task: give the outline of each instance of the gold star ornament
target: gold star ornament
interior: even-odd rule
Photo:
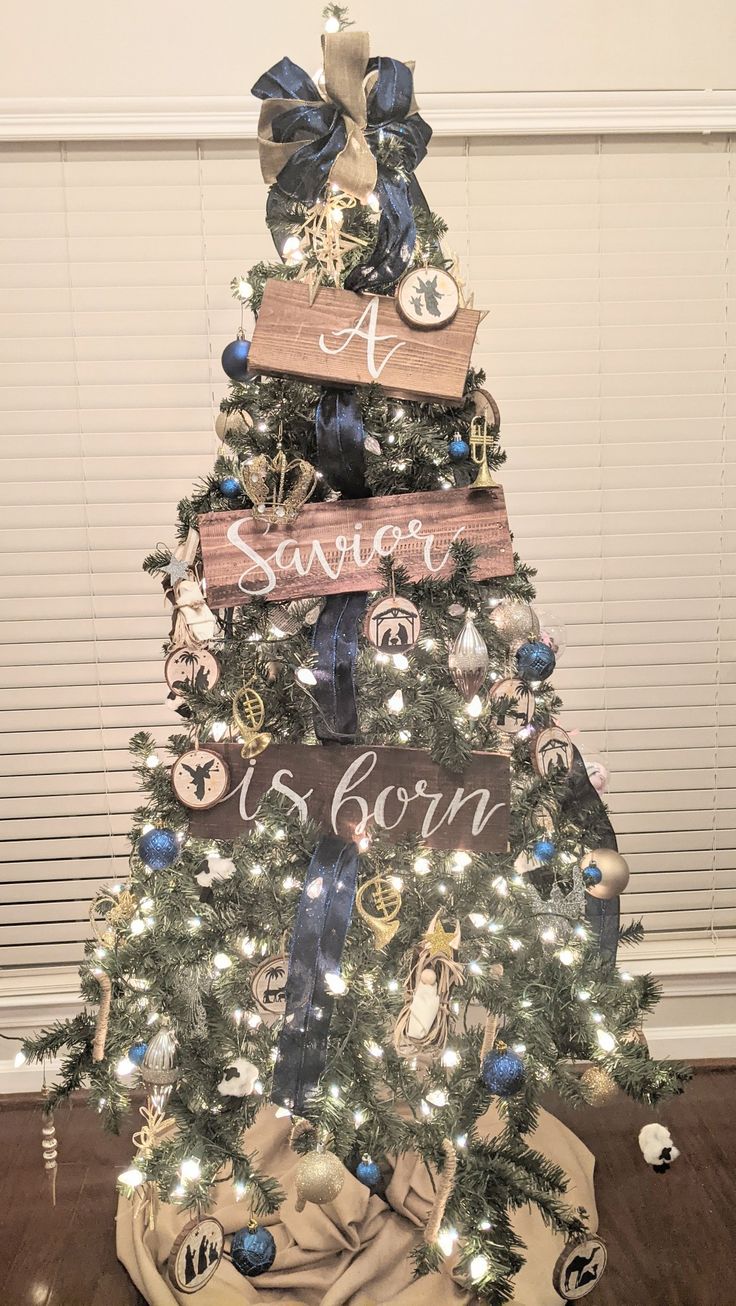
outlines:
[[[452,959],[460,941],[460,935],[459,922],[456,921],[452,930],[445,930],[438,912],[431,922],[424,936],[424,942],[429,950],[429,959],[441,956]]]

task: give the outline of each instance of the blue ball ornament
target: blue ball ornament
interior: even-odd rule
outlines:
[[[247,368],[247,363],[250,347],[250,341],[240,337],[226,345],[222,355],[222,367],[228,377],[235,382],[243,382],[248,379]]]
[[[541,681],[547,679],[554,670],[556,662],[555,655],[551,647],[540,640],[533,640],[522,643],[516,651],[516,665],[520,676],[525,679]]]
[[[556,845],[551,839],[540,839],[535,844],[533,850],[534,855],[537,861],[544,863],[550,861],[555,856],[556,850]]]
[[[600,868],[594,863],[590,863],[583,871],[583,881],[585,888],[591,888],[595,887],[601,883],[603,878],[603,874]]]
[[[363,1156],[355,1171],[356,1177],[360,1182],[371,1189],[377,1188],[381,1180],[381,1170],[377,1163],[372,1160],[369,1156]]]
[[[227,498],[235,498],[241,493],[241,485],[238,479],[233,476],[229,475],[224,477],[219,481],[218,486],[221,494]]]
[[[454,461],[461,461],[467,458],[470,452],[468,443],[464,440],[460,438],[455,438],[449,443],[448,450],[449,457]]]
[[[232,1234],[231,1257],[234,1267],[245,1277],[256,1277],[266,1272],[273,1264],[276,1253],[275,1241],[269,1230],[263,1226],[252,1223]]]
[[[138,844],[138,853],[144,864],[151,870],[162,870],[167,868],[175,862],[179,854],[180,847],[179,842],[174,831],[166,828],[154,828],[142,835]]]
[[[148,1045],[144,1042],[138,1042],[131,1046],[128,1052],[128,1058],[135,1065],[140,1067],[143,1061]]]
[[[484,1057],[481,1069],[481,1077],[484,1085],[491,1094],[505,1099],[520,1091],[525,1081],[525,1067],[522,1058],[509,1049],[501,1051],[493,1050]]]

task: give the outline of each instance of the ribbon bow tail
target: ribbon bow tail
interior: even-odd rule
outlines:
[[[213,639],[217,636],[218,630],[217,619],[208,607],[198,582],[186,578],[177,584],[174,591],[174,601],[176,612],[172,641],[176,645],[195,646]]]

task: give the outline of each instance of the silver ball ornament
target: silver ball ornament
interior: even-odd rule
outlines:
[[[538,617],[529,603],[511,598],[505,598],[491,610],[490,617],[498,632],[510,646],[530,638],[535,639],[539,637],[540,627]]]
[[[299,1213],[304,1210],[307,1201],[320,1205],[334,1201],[344,1186],[345,1171],[342,1163],[337,1156],[330,1152],[315,1151],[307,1154],[301,1160],[296,1173],[296,1190],[297,1196],[296,1209]]]
[[[616,897],[626,889],[630,878],[630,871],[626,861],[615,849],[599,848],[587,854],[580,863],[586,890],[593,897],[606,900]],[[600,871],[600,878],[597,883],[589,883],[585,873],[588,869]]]

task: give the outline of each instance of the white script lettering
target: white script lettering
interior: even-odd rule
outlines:
[[[377,335],[377,324],[379,300],[374,295],[354,326],[331,332],[333,337],[346,337],[343,343],[332,349],[326,342],[324,332],[319,337],[319,348],[326,354],[335,355],[344,351],[354,339],[363,339],[366,343],[367,366],[372,379],[377,380],[390,360],[407,342],[401,341],[390,350],[379,365],[376,360],[376,344],[398,338],[395,334]],[[363,329],[363,324],[367,321],[367,329]]]

